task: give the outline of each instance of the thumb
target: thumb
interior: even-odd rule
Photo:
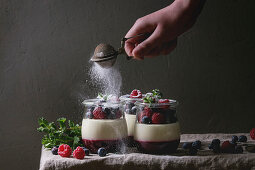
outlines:
[[[152,49],[153,49],[158,46],[159,46],[162,40],[161,32],[162,32],[161,28],[158,25],[158,28],[157,26],[155,30],[151,35],[151,36],[139,44],[135,47],[134,48],[132,52],[132,55],[136,58],[140,58],[146,56],[146,54],[150,52],[151,50]]]

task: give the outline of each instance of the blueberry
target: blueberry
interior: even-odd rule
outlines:
[[[85,117],[91,119],[93,118],[93,114],[91,112],[87,112]]]
[[[192,144],[191,142],[187,142],[183,143],[182,147],[183,149],[187,149],[191,148]]]
[[[213,139],[211,143],[213,145],[220,145],[220,140],[218,139]]]
[[[220,145],[213,145],[212,148],[214,153],[220,153],[221,151]]]
[[[90,152],[89,149],[88,149],[84,147],[81,148],[84,150],[86,156],[88,156]]]
[[[58,147],[54,146],[51,151],[53,155],[58,155]]]
[[[198,140],[192,143],[192,147],[197,148],[195,149],[200,149],[201,147],[201,141]]]
[[[198,150],[196,149],[198,148],[191,147],[189,150],[189,154],[192,155],[196,155]]]
[[[109,108],[105,107],[104,109],[103,107],[103,112],[107,114],[105,115],[109,115],[111,112],[111,110]]]
[[[233,134],[231,143],[235,144],[238,140],[238,138],[235,134],[234,136]]]
[[[242,146],[238,145],[234,147],[236,148],[235,149],[234,153],[243,153],[243,149]]]
[[[146,124],[150,124],[151,123],[151,119],[147,116],[144,116],[142,119],[142,123]]]
[[[92,114],[95,108],[94,106],[93,106],[89,108],[89,110]]]
[[[98,154],[101,158],[102,157],[106,156],[107,153],[105,148],[99,148],[98,150]]]
[[[133,106],[130,112],[131,114],[136,115],[137,107],[135,106]]]
[[[247,137],[245,135],[241,135],[240,137],[239,135],[238,142],[247,142]]]

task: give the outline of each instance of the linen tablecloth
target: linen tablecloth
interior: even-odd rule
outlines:
[[[108,170],[112,169],[133,170],[166,169],[225,169],[229,170],[236,169],[244,170],[247,169],[251,169],[255,170],[255,153],[249,153],[244,149],[243,154],[231,154],[225,153],[215,154],[207,148],[212,139],[217,138],[222,141],[227,140],[231,140],[232,135],[238,135],[236,136],[245,135],[248,137],[248,143],[255,143],[255,141],[250,139],[249,134],[185,134],[181,135],[181,143],[190,141],[201,140],[202,142],[202,149],[198,151],[198,154],[194,156],[190,156],[181,148],[181,144],[180,145],[176,153],[169,155],[158,155],[144,154],[140,153],[134,148],[127,148],[125,154],[116,154],[110,153],[105,157],[100,157],[94,153],[89,156],[85,156],[84,160],[79,160],[71,157],[69,158],[64,158],[57,155],[53,155],[49,149],[42,148],[40,164],[40,170],[51,170],[55,169],[60,170],[64,169],[81,170],[94,170],[101,169]]]

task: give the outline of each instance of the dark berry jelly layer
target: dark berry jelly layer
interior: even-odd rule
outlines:
[[[141,152],[145,153],[158,154],[167,154],[176,152],[177,149],[180,142],[180,139],[176,139],[178,140],[166,141],[158,142],[140,141],[136,141],[137,149]]]
[[[104,147],[107,151],[108,152],[113,152],[111,153],[118,152],[124,144],[125,142],[126,144],[127,139],[109,140],[94,140],[82,139],[85,146],[86,147],[93,153],[97,153],[98,149],[102,147]]]

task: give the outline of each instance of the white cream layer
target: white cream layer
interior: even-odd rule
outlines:
[[[180,127],[178,122],[170,124],[143,124],[137,123],[135,124],[134,135],[134,139],[140,141],[146,141],[157,142],[170,141],[180,139]]]
[[[125,138],[127,137],[127,129],[126,120],[124,119],[107,120],[91,119],[83,119],[82,124],[82,139],[97,140],[113,140]]]
[[[136,119],[136,115],[129,114],[125,114],[125,116],[127,124],[128,136],[134,136],[134,130]]]

